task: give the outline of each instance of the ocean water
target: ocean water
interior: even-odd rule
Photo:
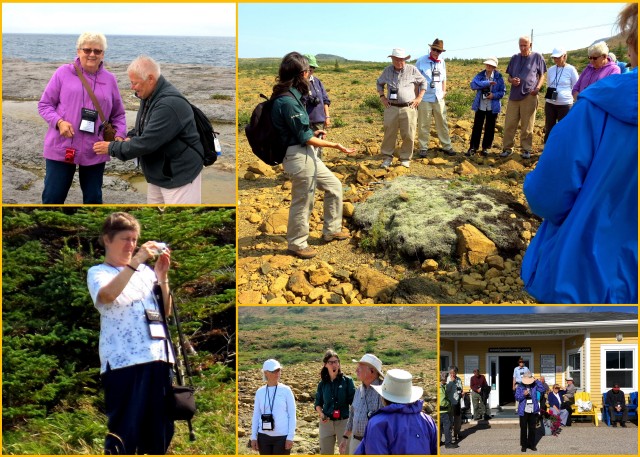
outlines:
[[[111,35],[106,37],[108,46],[105,55],[105,61],[113,63],[128,63],[141,54],[147,55],[162,63],[211,65],[218,67],[235,67],[235,37],[186,37],[164,36],[137,36]],[[17,58],[33,62],[71,62],[76,56],[76,45],[77,35],[25,34],[12,34],[2,33],[2,58]]]

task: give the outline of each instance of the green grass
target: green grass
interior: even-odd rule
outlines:
[[[233,100],[233,97],[231,95],[219,94],[212,94],[210,97],[210,99],[215,100],[220,100],[229,101]]]

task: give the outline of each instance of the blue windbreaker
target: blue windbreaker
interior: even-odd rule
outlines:
[[[638,303],[638,117],[638,74],[636,69],[626,74],[608,76],[584,90],[567,116],[554,127],[535,170],[528,174],[524,183],[524,191],[531,210],[544,219],[525,254],[521,274],[526,290],[538,300],[547,303]]]

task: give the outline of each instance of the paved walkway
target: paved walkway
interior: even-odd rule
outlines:
[[[566,455],[619,455],[624,454],[638,455],[638,427],[632,423],[627,423],[627,428],[615,427],[608,427],[602,422],[597,428],[591,423],[575,423],[570,427],[563,427],[557,436],[545,436],[542,428],[537,428],[537,451],[526,450],[528,454],[539,455],[561,454]],[[522,454],[519,443],[519,426],[515,424],[493,424],[489,421],[482,421],[478,423],[472,422],[463,425],[461,431],[460,447],[455,449],[445,449],[444,445],[440,446],[440,454],[445,455],[470,454],[479,455],[491,455]]]

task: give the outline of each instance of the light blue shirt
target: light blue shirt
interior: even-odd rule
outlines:
[[[419,58],[416,62],[416,66],[420,72],[426,79],[426,91],[422,101],[435,102],[444,98],[443,82],[446,81],[446,65],[444,60],[441,56],[437,62],[430,59],[430,55],[428,54]],[[440,81],[435,83],[435,87],[431,88],[431,83],[433,80],[433,71],[436,70],[440,72]]]
[[[522,378],[525,374],[529,373],[530,375],[530,371],[524,364],[521,368],[520,366],[515,367],[513,374],[513,378],[515,378],[516,383],[520,383],[522,382]]]

